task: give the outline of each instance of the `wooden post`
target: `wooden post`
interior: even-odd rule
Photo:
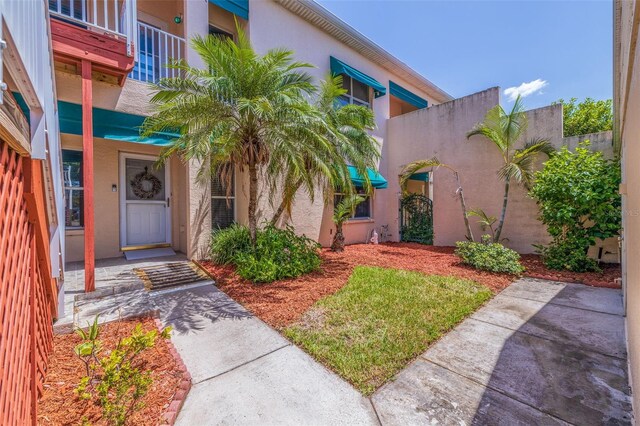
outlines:
[[[83,140],[83,177],[84,199],[83,207],[84,209],[84,255],[85,277],[85,292],[91,292],[95,290],[95,246],[94,223],[94,188],[93,143],[92,104],[92,90],[91,61],[84,60],[82,63],[82,118]]]

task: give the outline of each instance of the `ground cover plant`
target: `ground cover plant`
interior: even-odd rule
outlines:
[[[491,290],[473,281],[449,276],[427,275],[422,273],[395,269],[359,266],[355,268],[347,284],[336,293],[319,301],[296,322],[285,329],[284,334],[311,354],[350,382],[365,395],[370,394],[388,380],[412,359],[492,296]]]
[[[604,239],[618,235],[621,225],[621,198],[617,191],[622,177],[619,162],[604,159],[602,153],[590,151],[588,142],[580,145],[573,152],[564,147],[550,158],[545,164],[543,170],[536,172],[536,181],[529,194],[535,199],[540,209],[540,220],[545,224],[552,239],[551,245],[538,247],[548,268],[560,270],[564,269],[577,272],[598,271],[599,267],[594,259],[589,258],[587,254],[589,247],[595,244],[597,239]]]
[[[228,228],[214,231],[211,238],[210,249],[211,258],[217,263],[234,265],[238,274],[245,279],[259,283],[270,282],[287,278],[294,278],[317,269],[321,263],[318,244],[312,240],[304,236],[297,235],[292,227],[288,226],[282,229],[269,225],[257,231],[255,246],[251,243],[250,232],[249,228],[241,225],[234,225]]]
[[[105,415],[103,408],[97,398],[86,400],[77,392],[78,386],[87,375],[87,365],[75,352],[77,347],[89,341],[76,334],[54,335],[53,351],[51,355],[38,408],[38,424],[57,425],[74,425],[81,424],[108,425],[116,423]],[[142,351],[134,358],[134,366],[142,372],[148,372],[149,385],[147,390],[137,401],[136,409],[127,414],[126,424],[163,424],[163,416],[177,391],[182,378],[182,373],[169,348],[169,344],[165,339],[157,338],[153,347]],[[131,342],[130,348],[141,343],[141,339],[148,341],[149,333],[161,334],[152,318],[126,320],[101,325],[98,337],[102,354],[98,359],[106,359],[110,362],[121,354],[115,353],[119,342],[122,350],[122,340],[137,335],[137,343]],[[117,393],[115,388],[110,388],[108,398],[115,397]],[[109,383],[117,383],[112,374]],[[106,389],[108,381],[102,381]],[[99,382],[94,382],[95,386],[100,386]],[[137,324],[141,328],[136,331]],[[112,368],[111,373],[117,373]]]
[[[480,243],[471,241],[457,242],[455,253],[461,258],[463,262],[477,269],[500,273],[505,273],[515,275],[519,275],[525,270],[520,263],[520,256],[517,252],[506,247],[499,243],[493,243],[490,235],[484,235]]]

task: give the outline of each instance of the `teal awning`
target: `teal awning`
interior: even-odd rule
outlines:
[[[380,189],[387,188],[388,184],[386,180],[382,175],[375,171],[371,169],[367,169],[367,173],[370,181],[373,188]],[[351,180],[355,187],[363,187],[365,182],[364,178],[357,171],[356,167],[352,166],[348,166],[349,171]]]
[[[374,89],[374,94],[376,98],[386,94],[386,87],[371,77],[367,75],[331,56],[330,59],[330,66],[332,74],[336,75],[340,74],[344,74]]]
[[[246,20],[250,19],[249,18],[249,0],[209,0],[209,2],[238,16]]]
[[[93,108],[93,135],[96,137],[120,141],[160,146],[168,146],[172,140],[180,136],[179,134],[166,132],[154,134],[151,138],[141,138],[139,129],[146,117],[98,108]],[[60,133],[82,135],[82,105],[62,101],[58,101],[58,109]],[[29,117],[29,108],[20,94],[15,92],[14,96],[26,117]]]
[[[390,94],[420,109],[428,107],[428,102],[426,99],[422,98],[407,90],[392,81],[389,81]]]
[[[427,172],[419,172],[421,173],[416,173],[412,174],[409,178],[409,180],[420,181],[425,182],[429,182],[429,173]]]

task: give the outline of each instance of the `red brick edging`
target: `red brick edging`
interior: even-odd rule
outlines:
[[[173,356],[178,366],[178,369],[182,376],[182,377],[177,390],[165,413],[163,414],[163,418],[168,425],[173,425],[191,387],[192,381],[191,377],[182,359],[176,349],[170,338],[165,342],[167,342],[170,354]],[[155,323],[159,330],[162,330],[164,327],[158,317],[154,316]]]

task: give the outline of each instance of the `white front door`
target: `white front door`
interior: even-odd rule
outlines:
[[[170,195],[168,167],[162,166],[156,167],[157,158],[150,156],[120,153],[120,179],[121,245],[123,249],[138,246],[150,246],[170,243],[170,218],[169,199]]]

